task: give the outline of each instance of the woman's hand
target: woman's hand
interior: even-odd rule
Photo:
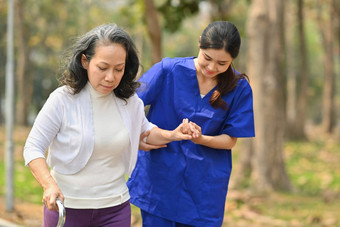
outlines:
[[[64,201],[64,197],[58,186],[55,184],[53,184],[44,189],[43,197],[42,201],[44,204],[48,209],[49,210],[54,210],[58,211],[58,207],[56,203],[56,199],[59,198],[62,202]]]
[[[200,136],[201,135],[200,131],[200,127],[198,127],[195,123],[191,122],[190,123],[188,119],[183,119],[182,123],[178,126],[175,130],[171,131],[170,135],[171,140],[175,141],[182,140],[191,140]]]
[[[29,166],[33,175],[42,187],[44,191],[42,201],[45,206],[50,210],[58,210],[58,208],[56,202],[56,198],[59,198],[62,202],[64,201],[64,197],[60,189],[55,181],[51,175],[47,166],[46,162],[44,158],[39,158],[32,160],[29,164]]]
[[[139,144],[140,149],[145,150],[143,149],[148,149],[148,147],[142,147],[147,145],[156,146],[160,146],[164,147],[165,145],[166,144],[173,141],[190,140],[201,137],[200,127],[194,123],[193,122],[189,122],[188,119],[183,119],[182,123],[176,128],[173,130],[166,130],[155,127],[154,128],[150,130],[150,132],[149,136],[148,136],[141,134],[140,145]],[[146,140],[145,142],[145,138],[147,138]]]
[[[139,149],[145,151],[149,151],[153,149],[157,149],[161,148],[166,147],[166,144],[162,145],[157,145],[149,144],[146,142],[147,138],[150,134],[150,131],[147,131],[143,132],[140,136]]]
[[[197,125],[197,124],[193,122],[189,122],[189,126],[192,133],[193,138],[191,140],[192,142],[197,143],[202,137],[201,127]]]
[[[197,138],[201,136],[201,129],[198,125],[193,122],[189,122],[189,121],[186,117],[184,120],[183,118],[182,124],[178,127],[181,129],[182,133],[187,134],[192,136],[191,140]]]

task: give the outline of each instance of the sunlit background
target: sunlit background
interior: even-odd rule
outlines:
[[[57,87],[65,52],[76,37],[96,26],[106,23],[115,23],[124,28],[132,37],[137,47],[141,61],[140,75],[164,57],[197,56],[199,36],[205,27],[213,20],[228,20],[235,24],[241,33],[242,43],[240,53],[234,64],[236,70],[248,74],[254,93],[254,103],[257,138],[250,140],[240,140],[233,152],[233,171],[226,205],[225,226],[340,226],[339,208],[340,200],[340,95],[339,91],[340,57],[340,0],[141,0],[116,0],[112,1],[72,0],[63,1],[41,0],[14,0],[14,19],[15,128],[14,132],[15,156],[15,199],[13,212],[5,212],[5,170],[4,166],[5,140],[5,98],[7,27],[8,1],[0,0],[0,188],[0,218],[25,226],[41,226],[42,210],[41,200],[42,190],[23,163],[22,154],[24,144],[33,121],[50,93]],[[133,207],[132,226],[142,226],[138,208]],[[261,157],[264,162],[258,161]]]

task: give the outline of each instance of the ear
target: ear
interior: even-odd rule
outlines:
[[[199,38],[198,46],[200,49],[201,36]]]
[[[82,53],[81,59],[81,63],[83,67],[83,68],[87,70],[88,68],[88,62],[86,56],[83,54]]]

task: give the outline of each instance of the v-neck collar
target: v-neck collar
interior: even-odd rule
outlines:
[[[191,60],[190,65],[190,69],[193,70],[194,75],[196,82],[196,93],[200,100],[203,100],[207,98],[208,96],[209,98],[210,99],[212,92],[216,89],[217,85],[214,86],[209,92],[205,94],[203,98],[201,96],[199,85],[197,73],[195,63],[195,59],[197,59],[197,57],[193,57]]]

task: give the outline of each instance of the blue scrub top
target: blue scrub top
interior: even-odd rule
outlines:
[[[232,166],[231,150],[214,149],[201,145],[197,145],[190,141],[175,141],[168,144],[166,148],[157,149],[149,152],[139,151],[136,167],[128,183],[132,203],[145,211],[164,218],[181,223],[207,227],[212,226],[221,226],[223,221],[225,203]],[[193,56],[186,58],[165,58],[150,69],[139,80],[142,84],[138,91],[139,97],[143,100],[145,105],[151,105],[147,117],[151,122],[164,129],[173,130],[186,118],[200,126],[204,135],[213,135],[227,134],[233,137],[255,137],[254,126],[252,90],[246,79],[241,79],[234,90],[222,97],[228,104],[228,109],[224,110],[220,108],[214,109],[209,102],[213,89],[202,99],[200,95]]]

